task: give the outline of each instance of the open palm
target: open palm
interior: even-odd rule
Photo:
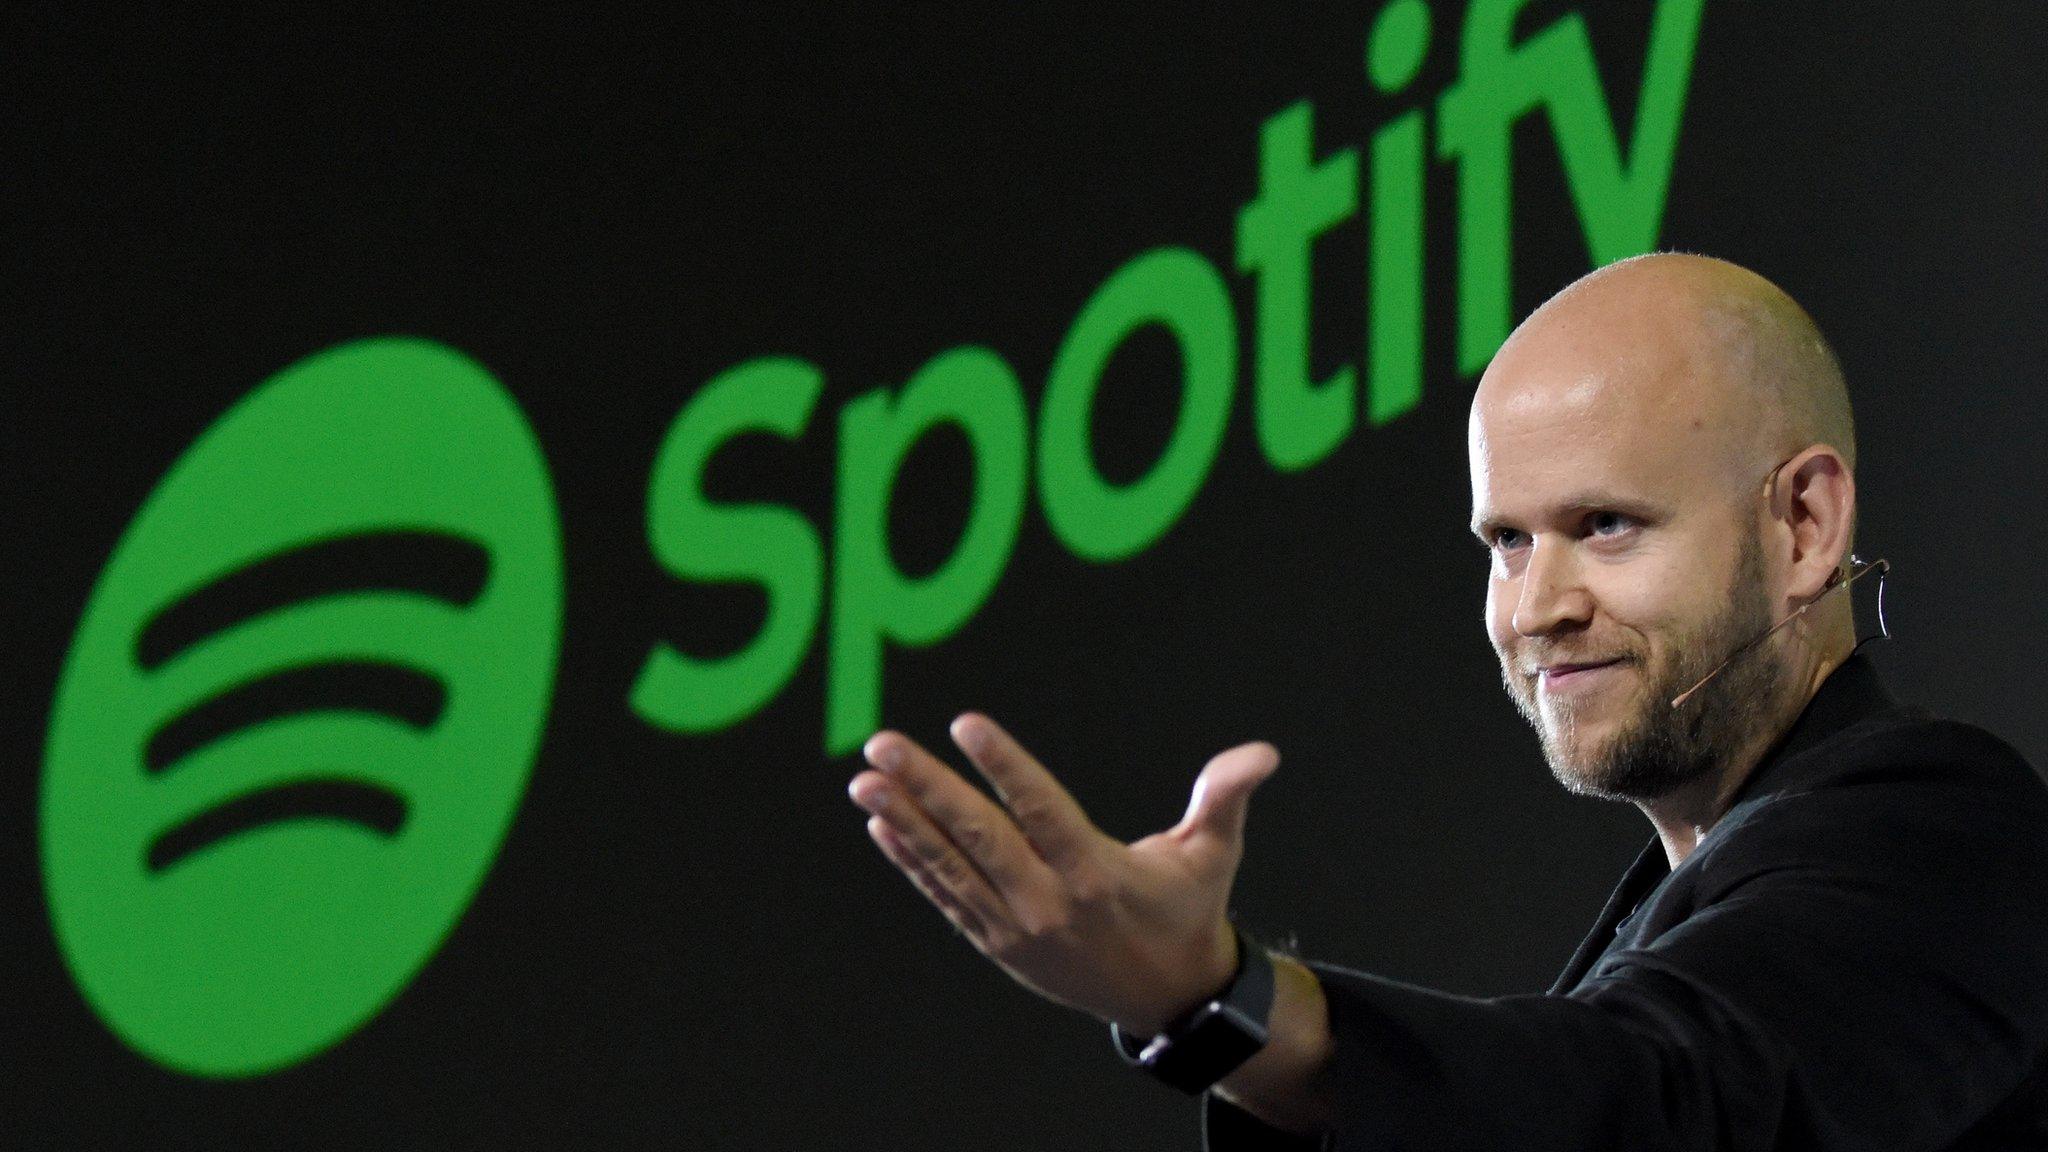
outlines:
[[[1238,959],[1226,907],[1241,856],[1249,794],[1277,768],[1278,753],[1264,742],[1241,745],[1214,756],[1200,773],[1183,819],[1171,828],[1126,845],[1098,830],[1059,782],[1009,735],[985,716],[969,713],[954,721],[950,735],[1002,800],[996,804],[939,759],[897,731],[880,731],[863,748],[873,769],[854,776],[848,794],[871,815],[866,827],[880,848],[981,952],[1026,986],[1047,998],[1094,1014],[1146,1036],[1229,983]]]

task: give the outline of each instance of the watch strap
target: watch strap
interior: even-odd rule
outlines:
[[[1238,968],[1229,986],[1182,1015],[1149,1041],[1138,1040],[1112,1022],[1112,1037],[1122,1059],[1189,1095],[1199,1095],[1255,1055],[1267,1043],[1270,1014],[1275,996],[1275,973],[1270,955],[1233,924],[1238,946]]]

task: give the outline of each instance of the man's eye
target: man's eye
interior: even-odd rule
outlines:
[[[1594,512],[1587,518],[1587,525],[1591,533],[1598,536],[1613,535],[1631,526],[1632,522],[1627,516],[1613,512]]]
[[[1492,538],[1492,546],[1497,550],[1511,550],[1520,546],[1523,541],[1522,535],[1519,531],[1511,529],[1495,529]]]

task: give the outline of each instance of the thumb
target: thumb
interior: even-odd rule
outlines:
[[[1211,758],[1197,779],[1188,808],[1178,829],[1184,839],[1202,838],[1235,849],[1242,841],[1251,793],[1277,769],[1280,755],[1270,743],[1252,742],[1229,749]]]

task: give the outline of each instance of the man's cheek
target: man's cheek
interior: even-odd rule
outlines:
[[[1512,588],[1498,578],[1489,580],[1485,609],[1484,625],[1490,641],[1496,652],[1505,663],[1513,653],[1516,637],[1512,627],[1511,613],[1515,599]]]

